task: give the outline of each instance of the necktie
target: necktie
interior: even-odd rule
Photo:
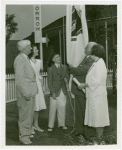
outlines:
[[[58,65],[58,70],[60,73],[60,65]]]

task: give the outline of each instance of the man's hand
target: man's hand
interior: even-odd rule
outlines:
[[[42,90],[44,93],[45,89],[44,86],[42,86]]]
[[[30,101],[31,97],[26,97],[24,98],[28,101]]]
[[[82,90],[83,89],[86,87],[85,83],[80,83],[80,86],[79,84],[78,89]]]
[[[72,66],[72,65],[67,63],[68,70],[69,69],[74,66]]]
[[[52,93],[52,97],[55,101],[56,99],[57,101],[55,93]]]
[[[29,101],[32,99],[30,98],[35,98],[35,96],[31,96],[29,97],[25,97],[26,100]]]

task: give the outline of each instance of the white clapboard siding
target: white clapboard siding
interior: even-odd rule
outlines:
[[[6,77],[6,103],[10,102],[15,101],[17,100],[16,95],[16,88],[15,79],[15,75],[13,74],[7,74]],[[50,94],[50,91],[48,87],[47,74],[47,72],[45,72],[41,73],[41,74],[43,78],[43,84],[44,86],[43,85],[44,91],[44,95]],[[107,83],[106,81],[107,87],[108,88],[112,88],[112,72],[113,72],[112,70],[108,70]]]

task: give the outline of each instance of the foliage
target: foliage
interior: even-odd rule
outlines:
[[[100,6],[92,5],[86,5],[87,13],[88,17],[91,21],[95,21],[97,18],[101,16],[101,12],[100,8],[97,8]]]
[[[14,21],[15,15],[14,14],[8,15],[10,14],[6,14],[6,44],[7,44],[13,33],[17,32],[18,30],[17,26],[18,24]]]
[[[115,39],[114,35],[115,35],[113,21],[113,9],[111,4],[110,8],[111,22],[111,26],[112,34],[111,38],[112,42],[112,46],[113,52],[112,50],[113,56],[113,93],[116,93],[116,75],[115,77],[116,72],[115,61],[115,54],[116,50],[115,43]]]
[[[90,138],[86,140],[83,136],[77,137],[78,138],[74,137],[74,138],[68,135],[64,136],[64,142],[65,140],[64,145],[68,145],[66,146],[71,145],[78,145],[80,146],[84,145],[84,146],[88,145],[86,146],[91,145],[108,145],[117,144],[117,133],[116,131],[111,131],[111,133],[107,134],[106,134],[99,140],[94,136],[95,137],[90,137]],[[104,140],[104,144],[103,142]]]
[[[92,31],[94,35],[95,40],[97,43],[97,36],[99,33],[98,28],[98,24],[96,23],[99,23],[95,20],[98,18],[100,18],[101,14],[102,13],[100,8],[98,8],[99,6],[96,7],[96,5],[86,5],[87,13],[88,17],[92,23],[92,27],[93,25],[92,30]]]
[[[115,6],[109,5],[86,5],[86,14],[87,20],[90,20],[89,24],[90,24],[89,34],[92,34],[93,36],[90,35],[90,40],[95,41],[100,44],[104,46],[105,48],[106,44],[106,39],[107,37],[108,53],[108,67],[109,69],[113,69],[112,84],[113,82],[113,93],[116,93],[117,89],[116,88],[116,67],[117,63],[116,59],[117,51],[117,28],[116,24],[113,23],[113,16],[117,14],[117,8],[116,10]],[[102,25],[101,21],[96,20],[101,18],[106,18],[108,23],[107,28],[106,30],[104,23]],[[106,17],[110,17],[110,19],[107,19],[108,18]]]

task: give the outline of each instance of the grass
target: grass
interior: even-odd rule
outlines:
[[[34,138],[32,140],[33,145],[47,145],[45,146],[52,145],[58,146],[61,145],[92,145],[92,143],[82,138],[76,137],[72,137],[67,134],[72,131],[73,127],[73,111],[72,111],[69,99],[67,100],[66,111],[66,125],[68,128],[68,130],[64,131],[63,130],[58,128],[57,125],[57,117],[56,120],[54,130],[52,133],[48,133],[47,129],[48,125],[49,103],[49,96],[47,96],[45,97],[47,108],[46,110],[41,110],[39,114],[39,126],[46,131],[42,132],[43,133],[37,132]],[[18,118],[18,111],[17,107],[16,102],[13,102],[6,105],[6,145],[19,145],[18,142],[18,122],[17,124]],[[106,144],[116,144],[117,142],[117,99],[115,94],[114,93],[113,95],[111,90],[108,90],[108,102],[109,106],[110,122],[111,125],[108,127],[106,127],[105,126],[103,139],[105,140]],[[95,137],[94,137],[89,140],[94,141],[95,139]]]

